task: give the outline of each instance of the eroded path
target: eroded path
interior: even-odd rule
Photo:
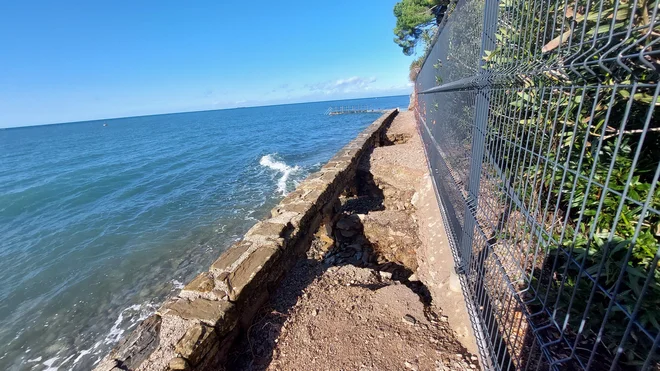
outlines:
[[[300,261],[286,276],[267,304],[260,311],[247,333],[234,347],[230,355],[230,368],[248,370],[465,370],[478,369],[477,357],[466,350],[468,331],[460,314],[463,303],[442,274],[428,273],[424,268],[440,259],[446,264],[450,256],[446,246],[429,254],[428,244],[434,237],[428,228],[419,229],[419,224],[429,222],[422,209],[429,204],[419,193],[421,187],[428,187],[428,175],[422,146],[411,112],[402,112],[394,120],[382,144],[362,159],[354,185],[343,194],[337,206],[338,211],[331,228],[321,228],[305,260]],[[433,220],[430,225],[432,231],[442,230]],[[446,312],[440,307],[456,301]],[[422,282],[434,282],[430,289]]]

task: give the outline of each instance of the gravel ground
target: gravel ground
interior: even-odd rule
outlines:
[[[400,282],[391,280],[387,273],[350,265],[327,267],[322,263],[304,260],[298,264],[284,282],[271,306],[265,308],[250,329],[249,336],[233,355],[232,369],[255,370],[468,370],[478,369],[477,357],[471,354],[461,345],[448,325],[446,317],[436,308],[425,306],[413,290]]]

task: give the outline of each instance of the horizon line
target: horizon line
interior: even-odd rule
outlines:
[[[286,103],[249,106],[242,106],[222,108],[215,109],[169,112],[158,113],[130,116],[111,117],[76,121],[60,122],[41,124],[22,125],[16,126],[0,127],[0,130],[27,128],[32,128],[44,126],[75,124],[107,120],[115,120],[122,119],[146,117],[177,114],[194,113],[241,109],[252,108],[269,107],[304,104],[313,103],[333,102],[349,100],[384,98],[404,96],[409,96],[409,94],[401,94],[399,95],[391,95],[355,98],[336,99],[330,100],[310,101]]]

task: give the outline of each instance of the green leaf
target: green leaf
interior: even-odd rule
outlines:
[[[631,276],[633,277],[646,278],[646,275],[638,269],[628,265],[626,268],[626,272]]]
[[[660,105],[660,99],[656,98],[654,102],[654,100],[652,95],[644,93],[636,93],[633,98],[634,100],[647,104],[652,104],[657,106]]]

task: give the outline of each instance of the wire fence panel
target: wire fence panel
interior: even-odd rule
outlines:
[[[660,254],[658,250],[660,239],[660,123],[658,118],[660,58],[660,1],[642,0],[614,1],[558,0],[459,1],[444,23],[416,79],[415,88],[418,95],[416,112],[471,317],[484,366],[491,369],[623,370],[660,369]]]

